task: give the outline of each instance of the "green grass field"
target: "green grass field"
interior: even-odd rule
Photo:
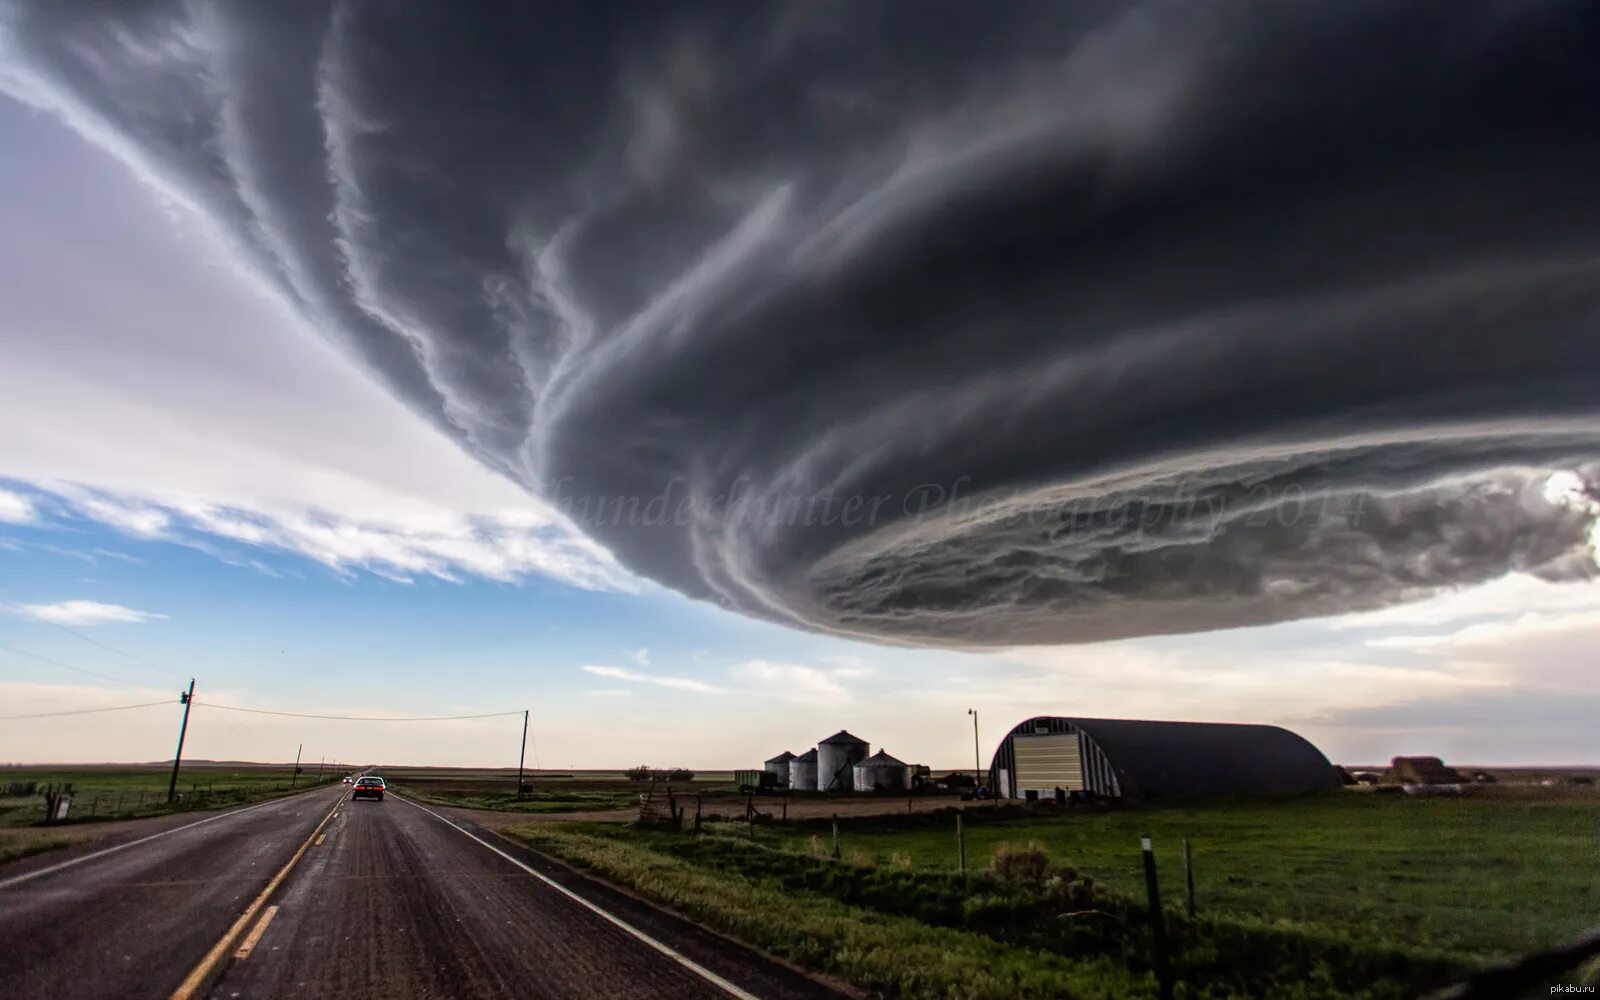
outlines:
[[[1529,793],[1434,800],[1347,792],[1277,803],[1232,803],[1183,808],[1045,810],[1013,816],[973,808],[964,814],[970,877],[958,874],[953,813],[841,820],[843,862],[831,860],[831,823],[813,821],[759,826],[753,843],[742,824],[714,824],[702,836],[617,826],[525,827],[517,836],[752,943],[890,996],[1153,996],[1139,835],[1154,837],[1183,997],[1413,997],[1492,960],[1551,945],[1600,921],[1600,796]],[[1046,877],[1024,886],[986,872],[996,850],[1007,845],[1042,847],[1051,868]],[[1184,918],[1182,839],[1193,843],[1198,920]]]
[[[619,771],[529,772],[524,780],[532,789],[520,797],[516,793],[516,771],[402,767],[398,768],[373,768],[373,773],[380,774],[398,791],[435,804],[465,808],[536,814],[553,814],[638,808],[640,794],[650,789],[648,784],[629,781]],[[677,794],[691,794],[703,790],[720,790],[734,796],[731,771],[697,773],[693,781],[672,783]]]
[[[179,810],[218,808],[250,802],[291,791],[291,785],[301,789],[319,781],[315,766],[295,777],[290,766],[196,764],[181,769],[177,786],[181,799],[170,805],[166,802],[171,770],[161,767],[114,766],[42,767],[0,767],[0,828],[34,826],[45,820],[45,801],[41,792],[44,785],[71,785],[73,800],[66,824],[54,824],[57,828],[89,822],[160,815]],[[2,794],[30,783],[39,787],[31,794]],[[323,783],[339,780],[343,774],[329,769],[322,776]]]
[[[1384,939],[1435,950],[1503,957],[1549,944],[1600,922],[1600,795],[1413,799],[1408,797],[1347,793],[1273,804],[1221,804],[1198,808],[1098,811],[1062,818],[986,822],[983,810],[968,811],[966,826],[968,856],[986,861],[998,844],[1038,842],[1057,863],[1072,866],[1118,892],[1144,893],[1139,836],[1152,835],[1167,904],[1183,902],[1182,840],[1191,839],[1199,911],[1283,923],[1339,935],[1366,935],[1381,927]],[[932,815],[924,820],[847,823],[843,844],[875,864],[900,860],[918,868],[953,870],[957,861],[953,817]],[[831,837],[822,824],[802,824],[777,836],[798,848],[818,834]]]

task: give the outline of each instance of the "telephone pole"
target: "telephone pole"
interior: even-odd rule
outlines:
[[[297,754],[291,780],[290,789],[294,788],[300,769],[300,764],[301,754],[303,750],[303,742],[297,746]]]
[[[975,782],[978,786],[983,783],[982,779],[978,724],[978,714],[976,710],[969,708],[967,713],[972,716],[974,732],[974,776]]]
[[[527,735],[529,712],[524,710],[524,724],[522,735],[521,751],[519,757],[519,767],[516,797],[520,801],[523,794],[523,778],[526,750]]]
[[[184,707],[180,733],[174,760],[173,768],[169,784],[169,790],[167,802],[171,804],[175,799],[176,791],[176,784],[178,777],[190,708],[192,703],[195,681],[191,678],[187,692],[180,692],[180,700]]]

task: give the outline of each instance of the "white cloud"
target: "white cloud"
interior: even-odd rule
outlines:
[[[66,625],[95,625],[113,623],[137,623],[166,618],[166,615],[145,612],[118,605],[86,600],[70,600],[49,604],[21,604],[13,606],[17,612],[40,621]]]
[[[225,562],[277,575],[268,565],[227,550],[226,543],[295,554],[342,572],[361,568],[404,583],[423,575],[454,581],[470,575],[511,583],[535,573],[591,590],[636,590],[637,582],[618,567],[602,548],[564,527],[554,516],[538,516],[536,512],[512,511],[476,515],[440,510],[359,520],[311,509],[277,515],[185,497],[159,499],[126,495],[113,497],[74,484],[36,484],[49,492],[63,514],[93,520],[139,539],[172,542],[204,551]],[[133,557],[103,551],[125,560]]]
[[[229,553],[229,546],[290,552],[341,571],[364,568],[395,579],[480,577],[511,582],[537,574],[585,588],[632,590],[640,586],[597,545],[505,478],[484,467],[382,389],[237,268],[202,221],[181,211],[170,218],[123,166],[49,117],[0,109],[1,122],[31,155],[0,163],[0,184],[34,193],[9,222],[3,245],[29,248],[29,277],[0,300],[0,476],[68,500],[67,511],[140,539],[180,542],[247,566],[258,553]],[[0,522],[56,513],[18,492],[0,492]]]
[[[632,656],[633,661],[642,666],[650,666],[649,648],[639,648]]]
[[[1393,629],[1397,627],[1414,628],[1453,628],[1470,621],[1518,615],[1531,611],[1550,612],[1600,607],[1600,583],[1549,582],[1524,574],[1509,574],[1480,586],[1453,591],[1419,602],[1398,605],[1376,611],[1331,618],[1322,623],[1331,629],[1341,631]]]
[[[774,662],[761,659],[751,659],[730,668],[730,675],[742,683],[754,686],[762,693],[784,700],[815,704],[839,704],[853,701],[853,692],[842,681],[861,677],[870,672],[864,667],[856,665],[823,668],[793,663]]]
[[[32,522],[36,516],[36,511],[30,498],[22,494],[0,489],[0,523],[25,524]]]
[[[1020,647],[1004,652],[996,674],[974,689],[923,689],[911,696],[955,705],[986,701],[1008,704],[1024,714],[1065,714],[1089,717],[1182,719],[1281,724],[1351,708],[1385,705],[1507,687],[1509,682],[1500,672],[1475,663],[1414,663],[1365,658],[1360,647],[1257,651],[1222,648],[1159,648],[1137,641],[1073,647]]]
[[[589,674],[610,679],[638,683],[648,684],[705,694],[724,694],[724,689],[697,679],[680,677],[648,675],[640,672],[618,667],[601,665],[583,665],[580,669]]]

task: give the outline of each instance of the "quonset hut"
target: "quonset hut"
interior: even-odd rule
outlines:
[[[1115,798],[1293,794],[1335,786],[1335,771],[1326,757],[1303,737],[1278,727],[1262,725],[1050,717],[1035,717],[1018,724],[1001,741],[990,767],[991,786],[999,798],[1025,799],[1054,797],[1057,789]]]

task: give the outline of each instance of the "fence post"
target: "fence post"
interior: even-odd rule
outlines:
[[[958,811],[955,818],[956,822],[956,836],[958,852],[958,869],[964,875],[966,871],[966,856],[963,819],[962,814]]]
[[[1173,1000],[1173,986],[1168,961],[1166,937],[1156,867],[1151,838],[1145,835],[1140,838],[1147,892],[1152,939],[1153,963],[1158,981],[1160,1000]]]
[[[1184,852],[1184,865],[1187,899],[1187,916],[1192,920],[1196,917],[1195,884],[1193,870],[1191,846],[1189,838],[1185,838],[1183,842]]]
[[[837,814],[833,814],[832,819],[833,857],[836,861],[841,858],[840,832]]]

